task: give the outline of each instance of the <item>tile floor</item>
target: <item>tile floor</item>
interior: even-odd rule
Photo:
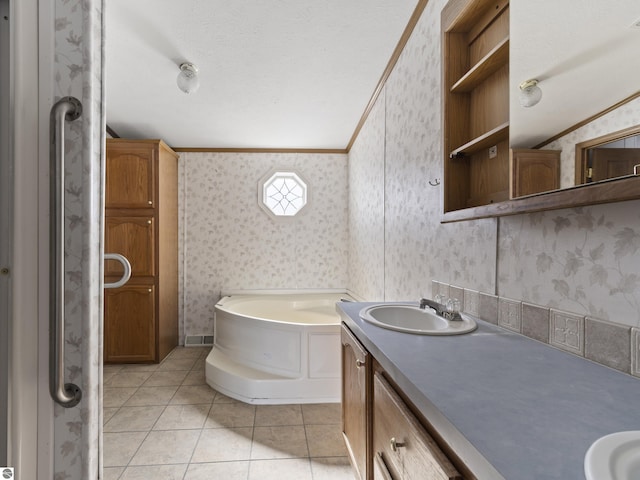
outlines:
[[[340,404],[248,405],[225,396],[206,385],[204,377],[204,362],[209,349],[178,347],[159,365],[104,366],[104,471],[106,480],[145,480],[149,479],[178,480],[276,480],[354,480],[340,429]]]

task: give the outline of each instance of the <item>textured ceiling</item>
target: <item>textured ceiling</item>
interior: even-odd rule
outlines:
[[[417,0],[180,0],[109,0],[106,5],[106,104],[108,125],[124,138],[162,138],[174,147],[280,148],[345,148],[415,8]],[[200,89],[187,96],[176,87],[178,65],[185,60],[196,64],[200,71]]]
[[[162,138],[174,147],[287,148],[345,148],[415,7],[417,0],[180,0],[109,0],[106,5],[107,122],[120,136],[134,138]],[[510,37],[511,145],[529,148],[640,90],[640,27],[630,27],[640,19],[639,0],[510,0],[511,33]],[[191,61],[200,68],[201,88],[189,96],[178,90],[175,80],[180,62]],[[518,106],[518,83],[530,78],[539,78],[544,97],[536,107],[526,109]]]

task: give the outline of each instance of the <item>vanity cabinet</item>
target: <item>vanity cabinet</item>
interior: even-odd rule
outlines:
[[[342,431],[349,455],[357,476],[361,480],[367,480],[368,462],[367,448],[370,441],[370,423],[369,419],[370,409],[368,403],[371,399],[371,364],[370,355],[345,326],[341,330],[342,368]]]
[[[382,368],[360,343],[344,323],[342,329],[342,353],[343,375],[342,385],[343,433],[353,468],[360,480],[462,480],[463,478],[401,396],[388,380]]]
[[[108,139],[106,152],[105,217],[105,253],[121,253],[130,261],[132,273],[129,283],[119,288],[105,290],[104,319],[104,363],[127,363],[160,362],[178,343],[178,192],[178,155],[161,140],[140,140]],[[122,267],[117,261],[109,260],[105,262],[105,282],[116,282],[122,276]]]
[[[458,480],[462,478],[445,455],[421,425],[398,394],[384,377],[383,372],[376,372],[374,376],[373,413],[373,452],[375,456],[377,467],[381,472],[379,477],[374,473],[374,480],[382,480],[386,478],[409,480]]]

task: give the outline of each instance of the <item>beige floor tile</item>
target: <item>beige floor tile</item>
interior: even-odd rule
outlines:
[[[157,371],[152,374],[146,381],[143,386],[147,387],[154,386],[179,386],[184,380],[189,372],[187,370],[183,371]]]
[[[347,457],[327,457],[323,458],[311,458],[311,471],[312,469],[313,480],[355,480],[354,472]]]
[[[206,357],[201,357],[196,361],[191,370],[194,371],[204,371],[205,369],[206,362],[205,361]]]
[[[245,403],[227,396],[219,392],[216,392],[216,395],[214,400],[214,404],[221,403]]]
[[[169,404],[200,404],[213,403],[216,392],[207,385],[198,385],[194,386],[180,386],[171,400]]]
[[[125,469],[125,467],[105,467],[103,470],[103,480],[118,480]]]
[[[261,426],[295,425],[303,425],[303,420],[301,406],[297,404],[290,405],[257,405],[255,426]]]
[[[188,464],[179,464],[177,465],[164,465],[142,466],[131,466],[126,469],[120,479],[121,480],[182,480]]]
[[[304,423],[305,425],[314,424],[341,424],[341,403],[325,403],[323,404],[304,404],[301,406]]]
[[[199,347],[176,347],[168,356],[168,358],[176,359],[179,358],[201,358],[203,348]]]
[[[122,371],[125,372],[153,372],[157,370],[159,365],[157,364],[128,364],[124,365]]]
[[[190,371],[181,385],[206,385],[205,374],[205,370],[197,370],[195,371]]]
[[[246,480],[249,473],[249,461],[241,461],[239,462],[225,462],[190,464],[185,475],[184,480],[214,480],[218,479],[231,480]]]
[[[177,390],[179,386],[151,387],[146,387],[144,386],[137,389],[135,393],[124,403],[124,406],[142,406],[167,405]]]
[[[236,461],[249,460],[251,449],[252,428],[248,427],[246,428],[206,429],[202,430],[202,434],[192,457],[191,462],[196,463],[203,463],[227,461]]]
[[[103,425],[107,423],[119,409],[118,407],[103,407]]]
[[[206,421],[205,428],[238,427],[253,427],[256,407],[255,406],[238,402],[236,403],[227,403],[213,404]]]
[[[103,368],[103,375],[106,374],[112,374],[110,375],[117,373],[123,369],[123,365],[104,365]]]
[[[147,432],[127,432],[123,433],[103,433],[104,451],[104,467],[122,466],[126,466],[134,455],[147,435]]]
[[[119,432],[150,431],[164,410],[165,406],[139,406],[129,407],[123,406],[118,411],[104,426],[104,432]]]
[[[103,385],[111,380],[119,371],[114,370],[112,371],[105,371],[107,370],[103,371],[103,380],[102,378]]]
[[[122,370],[109,379],[108,381],[104,382],[104,386],[115,387],[139,387],[151,376],[152,372],[129,372]]]
[[[178,358],[168,357],[158,366],[158,371],[171,371],[190,370],[195,364],[198,358]]]
[[[285,458],[308,457],[309,455],[305,434],[304,426],[299,426],[285,426],[255,427],[251,455],[251,459],[270,459]]]
[[[341,431],[341,425],[305,425],[306,434],[310,457],[327,457],[346,456],[347,452]]]
[[[120,388],[116,387],[107,387],[105,386],[103,390],[103,407],[111,408],[114,407],[120,407],[137,391],[137,387]]]
[[[130,465],[160,465],[189,463],[192,453],[200,435],[201,430],[174,430],[170,431],[154,431],[150,432],[131,461]]]
[[[282,460],[266,460],[252,461],[250,465],[249,474],[249,480],[312,480],[312,475],[310,465],[308,459],[286,459]]]
[[[208,356],[212,349],[212,347],[208,346],[210,347],[202,347],[201,352],[200,358],[205,358]]]
[[[157,430],[171,430],[194,429],[202,429],[211,407],[210,403],[205,405],[168,405],[152,429]]]

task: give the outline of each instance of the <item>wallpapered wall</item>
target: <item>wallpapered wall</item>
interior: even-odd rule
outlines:
[[[442,181],[440,85],[440,12],[446,1],[430,1],[412,36],[349,155],[350,221],[350,289],[366,299],[391,301],[415,299],[431,293],[431,279],[491,292],[495,290],[496,260],[496,221],[492,219],[441,225],[441,186],[431,187],[428,182]]]
[[[179,179],[181,294],[180,322],[181,342],[185,335],[213,334],[213,308],[220,294],[231,290],[264,289],[346,289],[348,282],[348,220],[347,155],[342,154],[256,153],[208,153],[182,152],[179,161]],[[295,169],[309,185],[309,203],[297,216],[286,219],[273,219],[258,206],[258,183],[262,176],[275,167]]]
[[[350,153],[350,289],[365,298],[393,300],[417,298],[421,294],[430,294],[430,281],[435,280],[630,325],[640,325],[640,205],[639,201],[451,224],[440,224],[441,187],[429,187],[428,180],[441,179],[441,151],[440,13],[446,1],[440,0],[429,3],[378,101]],[[569,145],[638,123],[638,105],[636,101],[570,135],[547,148],[562,148],[562,142]]]

